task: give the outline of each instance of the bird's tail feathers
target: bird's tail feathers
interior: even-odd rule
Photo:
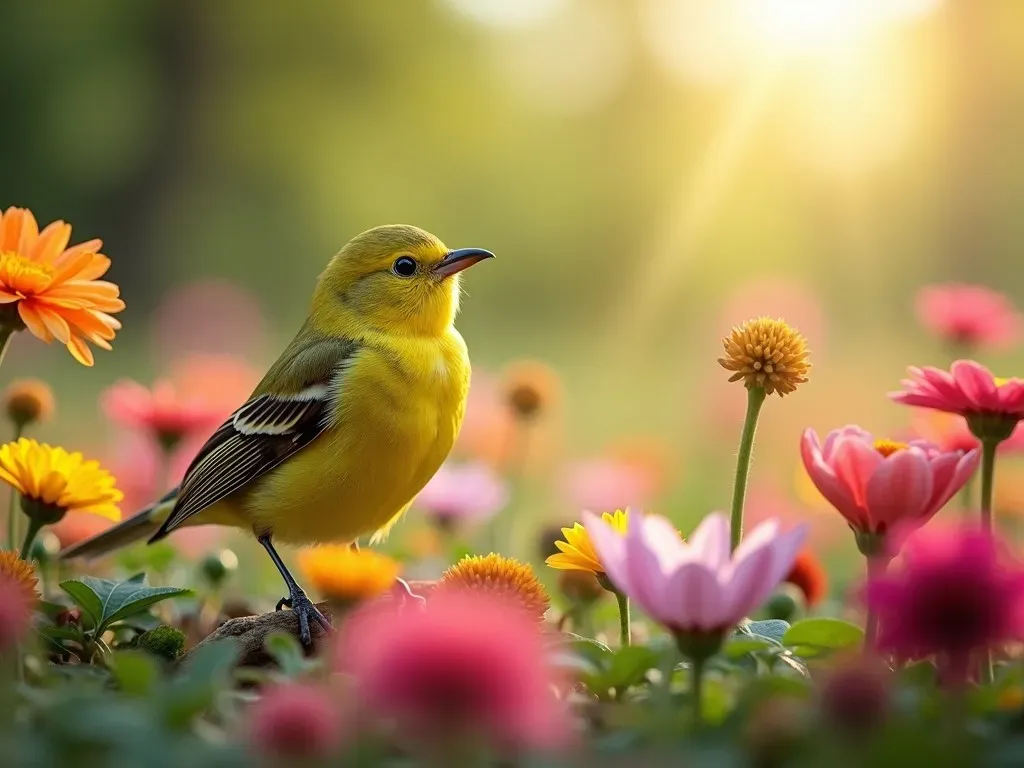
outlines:
[[[174,498],[165,498],[159,502],[143,510],[118,524],[90,538],[62,550],[59,555],[61,560],[68,560],[76,558],[96,558],[140,540],[146,539],[158,531],[174,505]]]

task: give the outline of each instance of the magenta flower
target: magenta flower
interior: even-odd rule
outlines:
[[[508,503],[509,494],[507,484],[490,466],[482,462],[471,462],[458,465],[444,464],[414,500],[413,506],[434,518],[438,522],[446,525],[459,521],[484,521],[499,513]]]
[[[867,604],[879,615],[878,647],[905,660],[935,656],[946,681],[961,682],[967,679],[972,655],[1008,641],[1024,638],[1024,568],[991,536],[974,528],[943,529],[920,530],[905,541],[903,567],[869,580],[866,591]]]
[[[977,467],[980,456],[978,450],[944,452],[928,441],[901,443],[873,439],[871,434],[856,426],[848,426],[829,433],[822,445],[814,430],[805,430],[801,442],[801,456],[808,475],[819,491],[846,520],[858,536],[858,542],[862,547],[868,543],[860,535],[883,535],[896,525],[921,526],[937,513],[965,484]]]
[[[1012,345],[1019,339],[1024,328],[1024,318],[1005,295],[984,286],[952,283],[943,285],[926,286],[919,290],[916,300],[916,309],[919,320],[923,326],[944,340],[953,343],[972,347],[981,346],[1004,348]]]
[[[289,683],[268,688],[252,709],[249,723],[250,737],[259,754],[277,758],[291,759],[324,757],[332,754],[342,741],[342,732],[338,708],[328,690],[310,685]]]
[[[730,534],[728,518],[719,512],[706,516],[693,534],[684,543],[675,527],[663,516],[630,514],[626,535],[622,535],[596,515],[584,511],[583,516],[587,531],[612,584],[634,601],[649,615],[677,635],[698,634],[720,638],[750,613],[761,605],[790,571],[806,535],[806,525],[801,525],[783,533],[775,519],[761,523],[746,535],[734,553],[730,553]]]
[[[911,378],[902,381],[904,389],[890,394],[890,398],[899,403],[953,413],[966,417],[969,421],[976,417],[991,417],[1004,419],[1015,423],[1024,418],[1024,381],[1015,378],[998,380],[985,366],[971,360],[960,360],[953,363],[949,372],[929,367],[922,368],[912,367],[908,369]]]
[[[491,595],[447,589],[434,594],[423,609],[410,611],[392,602],[366,606],[347,620],[336,653],[337,666],[353,676],[357,698],[371,717],[395,723],[413,742],[432,751],[450,748],[457,753],[459,744],[482,739],[497,749],[547,749],[559,746],[571,732],[566,713],[552,693],[553,678],[546,662],[542,635],[533,617]]]

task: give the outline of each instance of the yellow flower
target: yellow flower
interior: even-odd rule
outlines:
[[[596,574],[603,573],[604,569],[585,528],[581,523],[575,523],[572,528],[562,528],[563,540],[554,542],[560,552],[550,556],[545,561],[548,566],[561,570],[577,570],[588,571]],[[623,536],[627,530],[628,513],[617,509],[614,513],[604,513],[602,518]]]
[[[60,341],[80,363],[92,366],[93,354],[86,341],[107,350],[121,323],[110,314],[124,309],[117,284],[98,279],[110,268],[110,259],[98,252],[103,242],[92,240],[67,248],[72,228],[63,221],[53,222],[41,230],[30,210],[11,207],[0,213],[0,324],[11,330],[27,329],[44,342]]]
[[[27,604],[34,604],[39,596],[37,590],[38,580],[32,565],[19,557],[17,553],[10,551],[0,551],[0,580],[6,580],[20,590]]]
[[[52,417],[55,407],[53,392],[46,382],[35,379],[23,379],[14,381],[8,386],[3,395],[3,407],[8,417],[19,430],[30,424],[47,420]]]
[[[725,357],[718,359],[719,365],[734,373],[728,381],[744,380],[746,389],[762,387],[768,395],[776,392],[781,396],[791,393],[801,384],[808,380],[807,375],[811,367],[807,359],[809,354],[804,337],[780,319],[776,320],[764,317],[748,321],[741,326],[733,328],[730,334],[723,339]]]
[[[550,600],[539,580],[530,566],[515,559],[492,553],[485,556],[467,556],[442,574],[440,588],[462,588],[494,595],[519,605],[529,614],[541,620],[550,605]]]
[[[325,545],[300,551],[298,564],[306,577],[325,599],[349,602],[373,599],[388,591],[395,583],[400,571],[399,563],[386,555],[367,549],[356,549],[348,545]]]
[[[62,448],[39,443],[31,439],[22,438],[17,441],[0,446],[0,479],[15,488],[22,495],[22,507],[29,516],[45,524],[57,522],[69,511],[87,512],[118,522],[121,518],[118,504],[124,496],[115,486],[115,478],[94,460],[85,460],[80,452],[69,453]]]

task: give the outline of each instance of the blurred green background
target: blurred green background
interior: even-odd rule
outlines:
[[[559,374],[563,390],[545,466],[551,475],[572,458],[599,454],[610,441],[648,435],[670,448],[670,479],[656,507],[686,519],[726,505],[744,394],[715,363],[722,334],[754,313],[782,314],[809,336],[815,367],[810,384],[765,409],[752,482],[795,502],[796,440],[806,425],[822,431],[854,421],[880,433],[905,430],[910,414],[886,400],[908,364],[946,364],[949,354],[914,321],[913,296],[920,285],[953,279],[988,284],[1019,298],[1024,288],[1020,254],[1024,239],[1024,7],[1016,0],[427,0],[302,3],[96,0],[62,4],[7,0],[0,12],[0,204],[30,207],[42,223],[62,217],[74,225],[73,241],[102,236],[127,305],[114,353],[99,352],[95,369],[80,368],[64,350],[18,336],[4,367],[4,378],[39,374],[54,383],[63,417],[39,434],[98,452],[118,436],[101,420],[97,394],[121,375],[149,382],[189,352],[233,353],[262,370],[302,320],[314,279],[329,257],[355,233],[380,223],[412,222],[438,234],[450,247],[486,246],[500,258],[468,273],[460,325],[478,370],[497,370],[516,357],[542,359]],[[539,515],[564,520],[576,514],[538,491]],[[1006,375],[1021,371],[1021,352],[982,358]]]

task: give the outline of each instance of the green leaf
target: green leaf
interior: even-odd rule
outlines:
[[[725,645],[722,652],[725,657],[732,660],[738,659],[748,654],[781,649],[779,645],[764,637],[750,636],[745,637],[741,636],[734,639],[729,640]]]
[[[783,637],[791,628],[789,623],[780,619],[770,619],[761,621],[751,621],[741,627],[741,631],[757,637],[765,638],[779,644],[783,643]]]
[[[305,658],[300,644],[295,636],[284,632],[276,631],[267,635],[264,642],[264,646],[269,654],[277,663],[281,671],[286,677],[295,678],[302,674],[308,667],[308,663]]]
[[[60,585],[82,609],[84,614],[89,617],[98,634],[103,632],[109,625],[138,613],[163,600],[188,594],[188,590],[172,587],[153,587],[146,585],[144,574],[139,574],[126,581],[120,582],[86,576],[79,579],[62,582]]]
[[[84,577],[83,580],[72,580],[61,582],[59,586],[65,591],[82,611],[83,615],[94,628],[99,624],[102,614],[102,601],[97,594],[85,581],[91,577]]]
[[[147,653],[136,651],[120,651],[113,656],[112,670],[121,690],[128,695],[141,698],[147,696],[154,688],[159,678],[159,670],[155,659]]]
[[[654,650],[643,646],[627,646],[616,652],[611,660],[610,666],[603,677],[604,684],[608,687],[627,687],[638,684],[643,681],[648,671],[658,665],[660,657]]]
[[[863,644],[864,633],[861,628],[849,622],[832,618],[810,618],[796,623],[787,630],[782,640],[784,644],[790,647],[800,647],[799,655],[804,656],[813,651],[835,651],[854,647]]]
[[[200,714],[214,705],[219,690],[226,687],[239,654],[237,642],[231,638],[205,644],[195,650],[183,668],[183,674],[168,685],[159,699],[165,723],[174,729],[184,729]]]

